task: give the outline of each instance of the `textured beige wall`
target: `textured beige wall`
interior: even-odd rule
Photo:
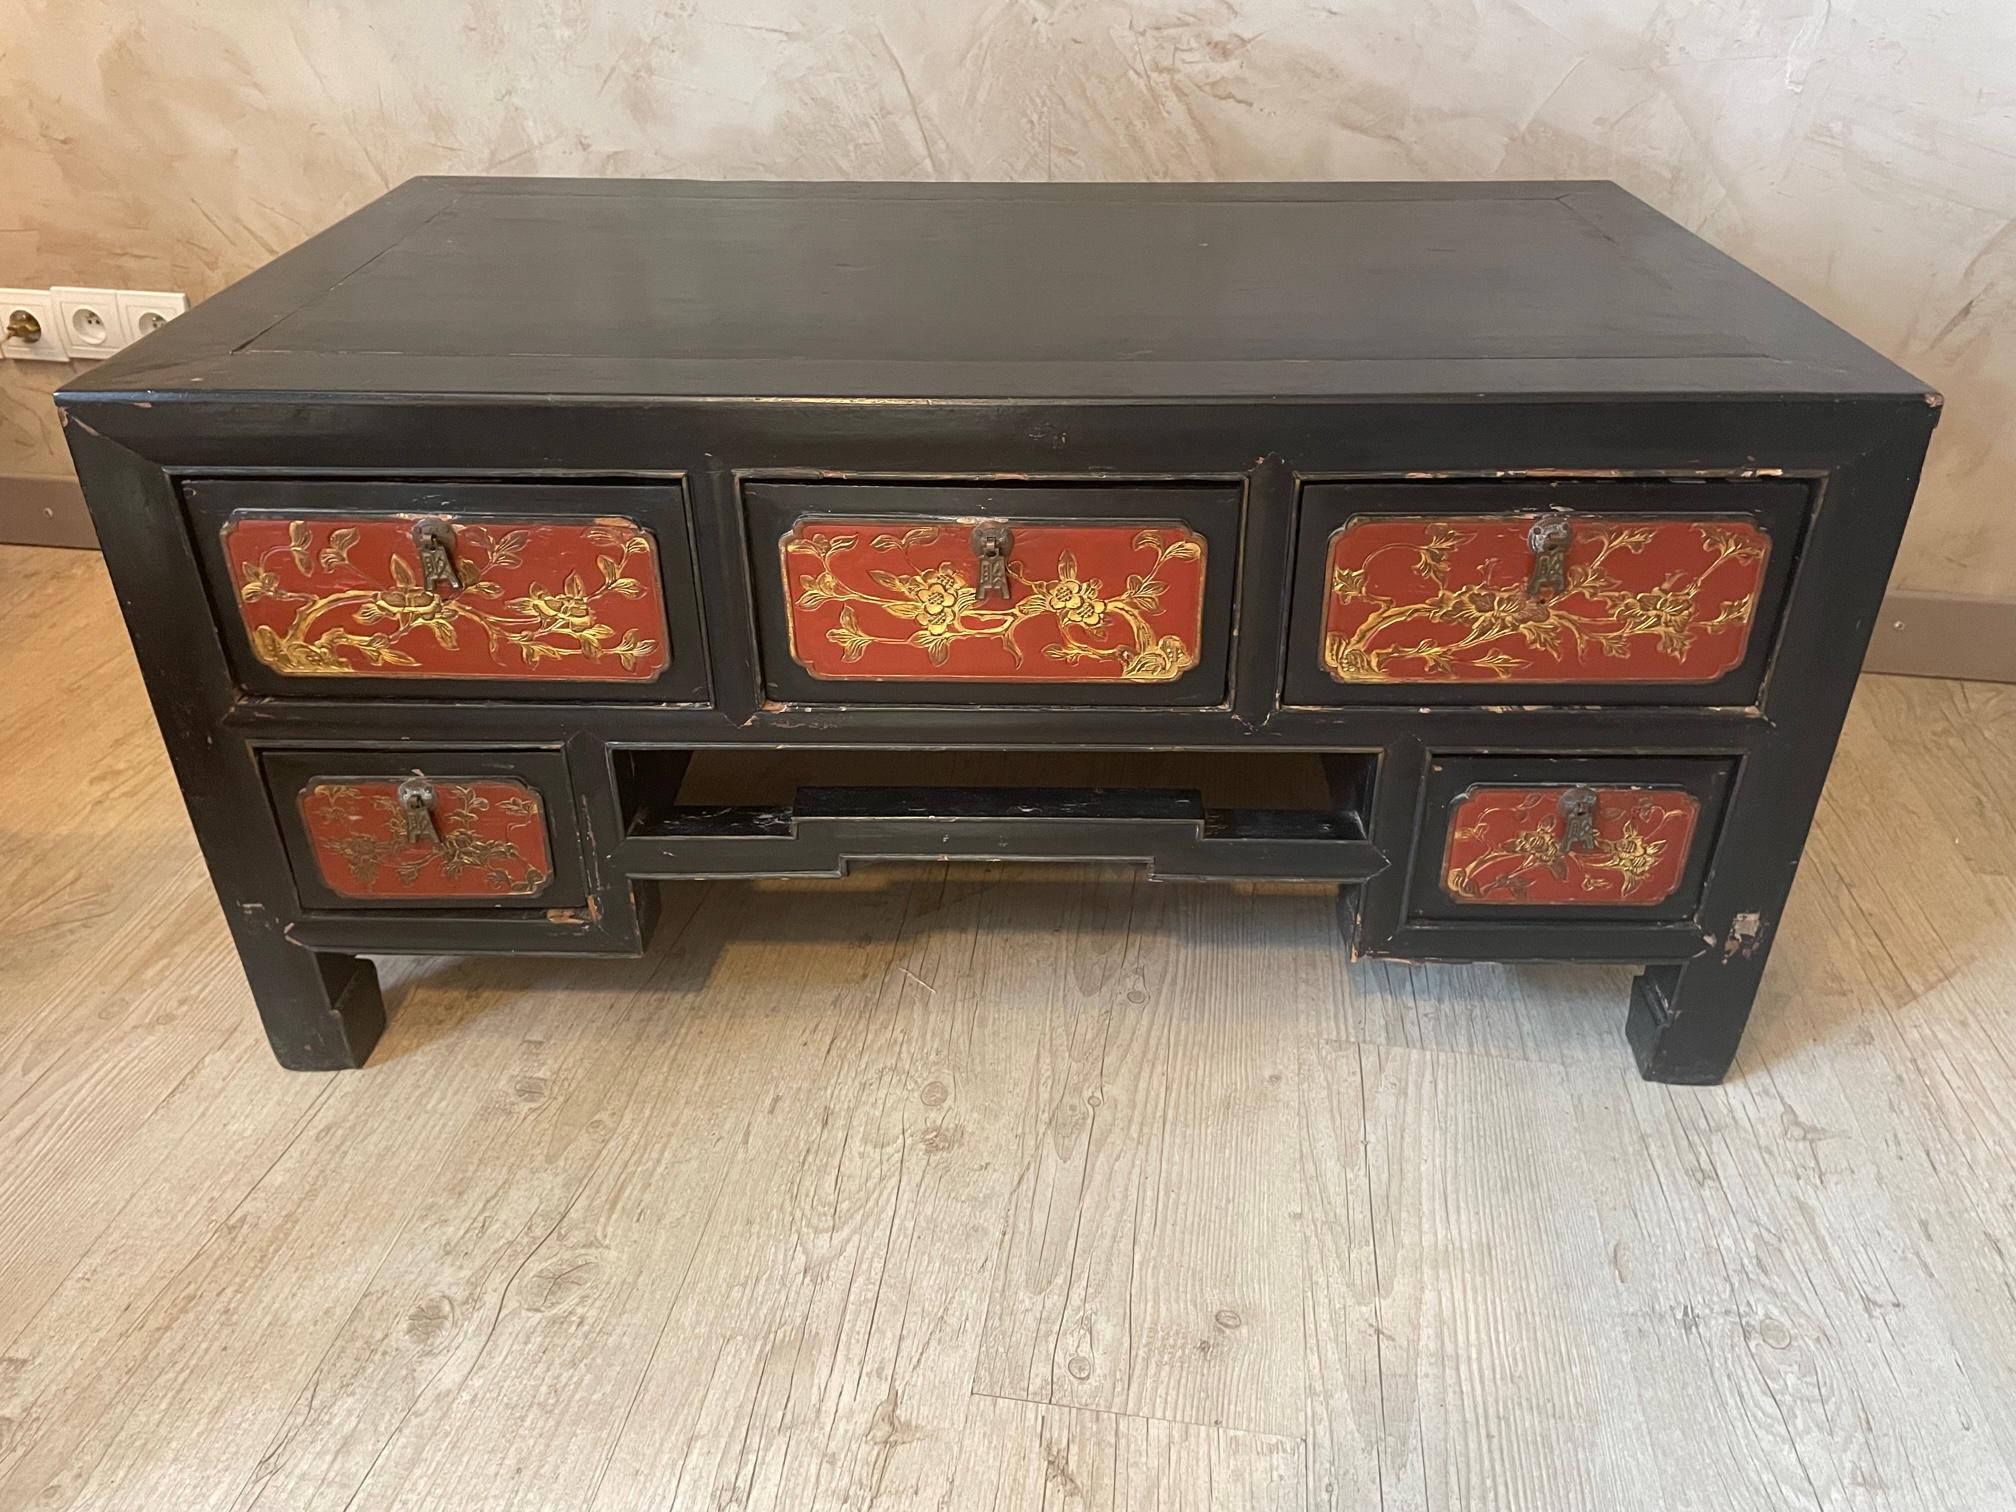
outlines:
[[[472,0],[155,0],[0,0],[14,19],[0,47],[0,284],[108,283],[209,293],[408,175],[441,172],[758,177],[1073,179],[1614,177],[1948,391],[1949,406],[1898,584],[2016,594],[2016,514],[2005,506],[2016,436],[2016,0],[1033,0]],[[8,363],[0,382],[0,471],[58,472],[64,465],[46,395],[68,368]],[[25,72],[45,55],[83,61],[55,77]]]

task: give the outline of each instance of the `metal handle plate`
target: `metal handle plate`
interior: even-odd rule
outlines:
[[[986,521],[975,526],[970,538],[978,563],[977,602],[985,605],[995,594],[1005,601],[1012,602],[1013,592],[1008,574],[1009,561],[1013,546],[1013,531],[1005,522]]]
[[[1597,847],[1595,825],[1600,798],[1594,789],[1583,787],[1573,787],[1563,792],[1558,805],[1563,824],[1562,852],[1593,851]]]
[[[412,536],[419,555],[422,585],[430,590],[441,584],[452,590],[459,590],[465,586],[454,556],[455,537],[453,528],[447,521],[439,519],[423,519],[413,525]]]
[[[1572,527],[1567,515],[1550,514],[1537,521],[1528,532],[1527,543],[1534,557],[1527,585],[1528,596],[1535,598],[1545,598],[1566,590],[1566,557],[1573,538]]]
[[[396,796],[403,822],[405,843],[427,845],[439,844],[439,835],[435,819],[436,792],[430,781],[417,771],[399,784]]]

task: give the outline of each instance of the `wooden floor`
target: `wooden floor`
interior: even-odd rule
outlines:
[[[1737,1076],[1720,1089],[1644,1085],[1620,1037],[1627,978],[1618,970],[1346,967],[1323,896],[1139,883],[1129,873],[920,867],[820,885],[677,885],[652,954],[641,962],[399,961],[385,966],[394,1023],[368,1071],[316,1077],[279,1071],[259,1034],[94,556],[0,550],[0,725],[12,733],[0,786],[0,1509],[1051,1508],[2016,1509],[2016,689],[1866,679]]]

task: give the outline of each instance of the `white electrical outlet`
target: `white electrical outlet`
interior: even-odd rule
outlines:
[[[4,339],[0,339],[0,354],[9,359],[69,361],[67,348],[63,339],[56,301],[48,290],[0,289],[0,329],[4,329]]]
[[[55,300],[65,343],[72,359],[95,359],[110,356],[128,344],[125,325],[120,314],[117,290],[60,286],[49,291]]]
[[[135,342],[159,329],[170,320],[186,312],[188,305],[186,294],[175,292],[119,290],[117,294],[117,305],[127,343]]]

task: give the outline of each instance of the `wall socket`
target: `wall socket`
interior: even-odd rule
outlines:
[[[183,293],[60,286],[46,290],[0,289],[0,325],[6,332],[0,342],[0,355],[17,360],[71,361],[109,357],[185,312],[188,302]]]
[[[0,330],[4,330],[4,337],[0,337],[0,354],[9,359],[28,361],[68,361],[68,350],[62,338],[56,303],[50,290],[0,289]]]
[[[129,343],[137,341],[159,329],[170,320],[187,311],[187,298],[183,293],[175,292],[120,290],[117,294],[118,311]]]
[[[64,340],[73,359],[87,358],[94,359],[110,356],[128,344],[123,321],[119,313],[117,292],[111,289],[57,286],[50,291],[56,302]]]

